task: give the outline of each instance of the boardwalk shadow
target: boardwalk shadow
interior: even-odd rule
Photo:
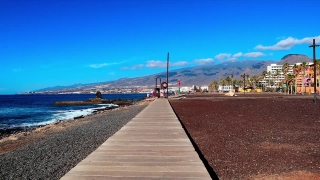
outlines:
[[[192,144],[195,149],[195,150],[198,154],[200,158],[208,172],[210,176],[213,180],[219,180],[218,176],[217,175],[213,169],[209,164],[207,160],[206,160],[204,156],[197,145],[193,139],[185,126],[182,122],[179,117],[175,111],[172,107],[170,102],[169,100],[170,105],[177,117],[184,130],[186,133]]]

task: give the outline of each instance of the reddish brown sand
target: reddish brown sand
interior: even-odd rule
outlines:
[[[316,105],[312,102],[312,96],[292,96],[276,94],[246,94],[246,96],[240,94],[236,97],[227,97],[222,95],[212,94],[204,95],[190,95],[185,98],[179,99],[172,99],[170,102],[174,110],[212,169],[219,179],[229,180],[234,179],[279,179],[302,180],[300,179],[313,180],[320,179],[320,99]]]

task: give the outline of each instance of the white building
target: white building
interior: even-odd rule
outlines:
[[[282,82],[285,78],[285,76],[283,72],[282,71],[283,65],[272,64],[268,66],[267,67],[267,73],[271,72],[270,73],[270,76],[267,74],[264,79],[263,79],[259,82],[266,86],[269,85],[269,82],[273,81],[273,86],[271,85],[269,86],[274,87],[278,87],[278,83]],[[292,69],[293,65],[289,65],[288,75],[292,73]]]
[[[232,90],[233,89],[234,89],[232,85],[228,85],[224,86],[219,85],[218,90],[220,92],[228,92]]]
[[[209,89],[208,85],[204,85],[200,86],[202,91],[206,89],[206,90],[210,90]]]
[[[277,87],[279,82],[282,82],[285,78],[284,73],[282,71],[283,65],[272,64],[268,66],[267,67],[267,73],[270,72],[270,78],[269,75],[265,75],[267,76],[259,82],[267,86],[269,83],[269,81],[273,81],[274,82],[274,86],[272,87]],[[289,65],[289,68],[287,74],[292,74],[293,72],[293,67],[294,65]],[[307,63],[308,66],[313,65],[313,63]],[[299,65],[303,63],[296,63],[295,65]],[[277,73],[277,72],[279,72],[278,76]]]
[[[183,87],[180,87],[180,92],[187,92],[192,91],[192,87],[185,86],[181,86]]]

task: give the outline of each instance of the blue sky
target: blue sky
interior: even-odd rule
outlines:
[[[170,51],[170,70],[192,66],[219,63],[229,60],[279,60],[287,54],[293,53],[305,54],[312,58],[312,49],[307,47],[312,43],[313,37],[320,44],[320,29],[318,8],[320,4],[319,0],[284,0],[280,1],[270,0],[266,1],[250,0],[237,1],[233,0],[44,0],[0,0],[0,94],[10,94],[59,85],[70,85],[78,83],[87,83],[102,82],[127,77],[138,77],[166,71],[166,55]]]

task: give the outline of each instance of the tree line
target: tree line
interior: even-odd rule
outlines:
[[[219,86],[226,86],[230,85],[236,87],[249,87],[254,89],[261,88],[265,91],[274,91],[281,88],[283,84],[287,85],[282,89],[288,94],[297,93],[297,88],[299,85],[304,93],[306,90],[306,85],[311,86],[311,80],[308,82],[303,82],[304,78],[310,78],[310,79],[314,78],[314,73],[306,73],[309,67],[308,63],[303,62],[297,66],[297,64],[293,65],[292,69],[292,73],[289,71],[291,66],[287,63],[283,64],[281,70],[276,70],[275,73],[264,71],[259,75],[255,75],[243,74],[238,77],[238,79],[232,75],[222,78],[218,81],[214,79],[208,86],[210,92],[217,91]],[[317,81],[313,84],[320,88],[320,59],[317,59],[315,64],[316,68],[316,77]],[[280,81],[276,81],[282,74],[285,78]],[[298,76],[301,76],[301,83],[298,84]],[[267,83],[262,83],[261,80],[267,80]]]

